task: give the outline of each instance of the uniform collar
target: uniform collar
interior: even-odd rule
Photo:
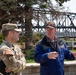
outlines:
[[[4,43],[9,47],[13,47],[13,45],[9,44],[7,41],[3,40],[3,44]]]

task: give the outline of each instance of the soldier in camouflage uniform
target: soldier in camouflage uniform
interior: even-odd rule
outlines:
[[[16,43],[19,39],[19,35],[20,29],[18,29],[17,25],[12,23],[5,23],[7,24],[3,24],[2,27],[2,33],[4,37],[4,39],[1,45],[0,46],[0,67],[1,71],[0,69],[0,75],[2,74],[3,75],[22,75],[21,72],[25,69],[26,63],[26,61],[24,55],[21,50],[17,45],[14,45],[14,43]]]

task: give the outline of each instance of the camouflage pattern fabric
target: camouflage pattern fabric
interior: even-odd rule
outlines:
[[[24,55],[21,51],[21,49],[17,46],[12,45],[14,46],[12,46],[5,41],[3,41],[3,42],[0,46],[0,53],[1,57],[0,55],[1,60],[5,63],[6,67],[12,71],[14,73],[18,73],[25,69],[26,63],[26,61]]]

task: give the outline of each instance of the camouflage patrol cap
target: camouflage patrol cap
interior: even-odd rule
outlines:
[[[55,25],[53,22],[48,22],[46,25],[46,29],[47,27],[52,29],[57,27]]]
[[[10,23],[6,23],[2,25],[2,31],[7,30],[14,30],[20,32],[21,32],[20,28],[19,30],[17,24]]]

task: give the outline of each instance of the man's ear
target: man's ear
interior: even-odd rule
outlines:
[[[12,31],[9,31],[8,35],[11,36],[12,36]]]

